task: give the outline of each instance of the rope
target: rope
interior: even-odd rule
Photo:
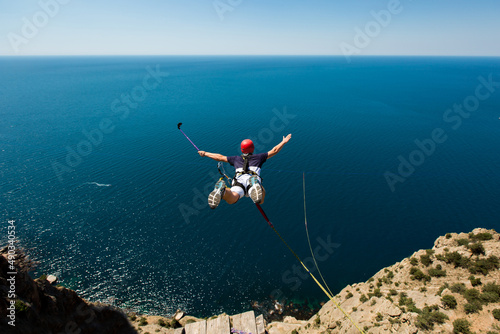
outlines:
[[[329,293],[304,264],[299,257],[287,243],[279,233],[270,221],[265,213],[259,204],[255,202],[255,204],[268,224],[274,231],[285,245],[290,251],[302,266],[306,270],[316,283],[326,295],[335,305],[350,321],[356,328],[360,333],[365,334],[365,333],[347,313],[343,309],[340,305],[336,302],[331,293]]]
[[[330,289],[325,280],[320,270],[318,265],[311,245],[310,238],[308,230],[307,218],[306,207],[306,202],[305,181],[305,173],[303,173],[303,188],[304,208],[304,212],[305,226],[308,243],[311,254],[316,268],[321,278],[323,283],[326,287],[329,293],[333,296],[333,294]]]
[[[319,274],[330,295],[333,295],[322,274],[316,261],[314,253],[311,245],[310,238],[308,230],[307,217],[306,205],[305,178],[305,172],[303,172],[303,188],[304,208],[304,214],[306,233],[310,251],[316,268],[317,268]],[[330,312],[329,320],[328,323],[331,323],[332,315],[333,317],[333,312]]]

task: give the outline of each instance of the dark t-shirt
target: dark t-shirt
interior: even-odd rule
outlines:
[[[267,160],[268,156],[267,152],[263,153],[262,153],[254,155],[250,155],[249,160],[249,170],[251,166],[252,167],[256,167],[251,169],[255,171],[260,174],[260,169],[263,164]],[[236,170],[240,168],[242,169],[243,167],[244,162],[242,157],[240,156],[229,156],[227,158],[230,165],[234,166]]]

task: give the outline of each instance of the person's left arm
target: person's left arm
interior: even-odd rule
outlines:
[[[283,147],[286,143],[288,143],[291,138],[292,135],[290,134],[289,133],[286,137],[284,136],[282,141],[271,150],[268,153],[268,159],[276,155]]]

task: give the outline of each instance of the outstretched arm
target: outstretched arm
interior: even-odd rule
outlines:
[[[292,135],[290,134],[289,133],[286,137],[284,136],[282,141],[271,150],[268,153],[268,159],[272,157],[278,153],[286,143],[290,140]]]
[[[228,162],[227,157],[220,154],[207,152],[203,151],[198,151],[198,152],[201,157],[205,157],[205,156],[217,161]]]

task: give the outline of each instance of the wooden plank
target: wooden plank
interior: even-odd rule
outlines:
[[[258,316],[257,315],[256,320],[257,334],[265,334],[265,322],[262,314]]]
[[[202,321],[201,321],[190,323],[185,326],[185,333],[188,334],[206,334],[206,326],[207,322],[204,320]]]
[[[207,328],[206,333],[209,334],[230,334],[230,325],[229,316],[224,314],[225,315],[220,315],[219,317],[207,321]]]
[[[234,315],[233,318],[233,327],[234,329],[247,334],[255,334],[257,333],[254,310],[240,314]]]
[[[184,329],[182,326],[181,328],[179,328],[175,329],[174,334],[185,334]]]

